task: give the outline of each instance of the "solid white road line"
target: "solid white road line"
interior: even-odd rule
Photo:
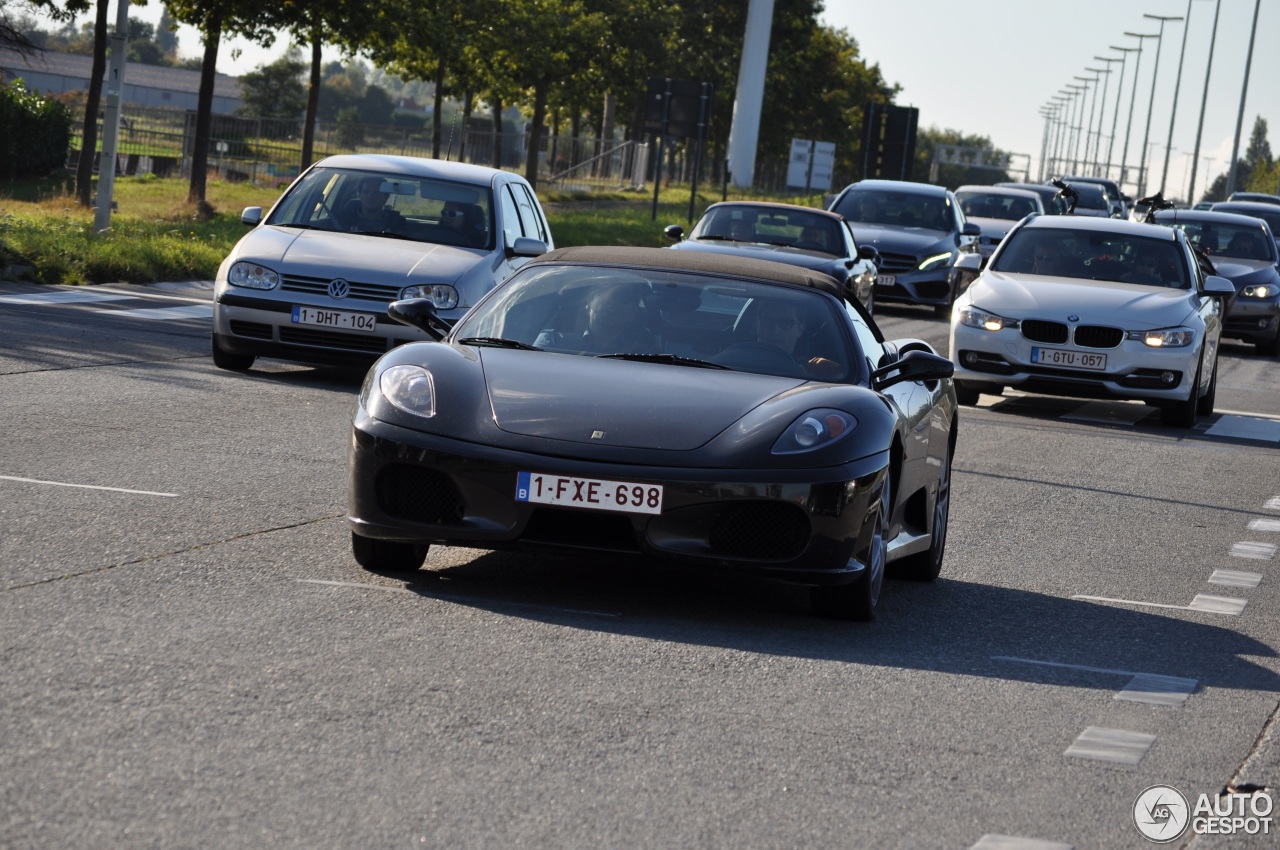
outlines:
[[[1005,656],[991,656],[992,660],[1052,667],[1084,672],[1130,677],[1130,681],[1115,695],[1115,699],[1167,706],[1181,706],[1196,688],[1199,680],[1159,674],[1037,660]]]
[[[204,319],[213,317],[213,306],[207,303],[184,306],[119,310],[114,310],[104,313],[112,317],[120,317],[153,320]]]
[[[6,480],[19,482],[86,489],[100,490],[130,494],[166,497],[176,497],[180,494],[137,490],[102,486],[71,483],[25,478],[21,477],[0,475],[0,480]]]
[[[308,583],[331,586],[373,590],[396,593],[405,593],[446,602],[469,604],[480,604],[538,610],[581,615],[613,618],[621,616],[617,613],[572,609],[506,600],[481,598],[450,594],[439,594],[403,587],[399,588],[348,582],[320,580],[296,579],[301,583]]]
[[[57,303],[85,303],[121,300],[131,297],[119,294],[100,293],[89,290],[73,289],[38,293],[0,296],[0,303],[9,304],[35,305]]]
[[[1237,615],[1244,610],[1248,600],[1197,594],[1190,605],[1185,606],[1084,595],[1073,595],[1071,599],[1175,610],[1188,610]]]

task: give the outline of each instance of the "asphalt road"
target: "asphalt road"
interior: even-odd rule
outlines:
[[[362,572],[350,556],[345,520],[345,448],[360,374],[263,361],[247,376],[215,370],[208,357],[209,289],[201,287],[97,287],[50,300],[48,289],[0,283],[0,847],[538,848],[1142,848],[1131,810],[1144,788],[1170,784],[1190,800],[1249,782],[1280,798],[1280,571],[1280,406],[1275,363],[1242,346],[1226,346],[1215,413],[1189,432],[1161,427],[1150,407],[1009,395],[962,410],[951,531],[942,578],[931,586],[889,582],[872,625],[814,619],[795,590],[604,559],[561,560],[437,547],[412,581]],[[945,350],[945,323],[906,307],[880,313],[887,336],[924,338]],[[1269,836],[1183,836],[1176,847],[1276,847],[1277,813]]]

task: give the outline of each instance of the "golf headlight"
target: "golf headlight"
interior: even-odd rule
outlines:
[[[972,306],[966,306],[959,311],[959,320],[962,325],[991,331],[997,331],[1007,328],[1017,327],[1017,322],[987,312]]]
[[[381,374],[379,385],[382,394],[393,406],[408,413],[426,418],[435,416],[435,401],[433,380],[431,373],[421,367],[408,365],[399,365],[388,368]]]
[[[437,310],[445,310],[457,307],[459,300],[457,291],[453,286],[444,284],[422,284],[407,287],[401,290],[400,299],[424,298],[429,300]]]
[[[1127,333],[1127,339],[1140,341],[1150,347],[1159,348],[1183,347],[1193,344],[1195,337],[1195,330],[1183,327],[1178,328],[1154,330],[1150,331],[1131,331]]]
[[[773,454],[791,454],[821,449],[833,443],[856,427],[856,420],[845,412],[832,409],[816,409],[807,412],[793,422],[777,441],[772,450]]]
[[[248,262],[235,262],[228,271],[227,280],[231,285],[262,290],[268,290],[273,289],[279,285],[280,279],[277,273],[263,266]]]
[[[952,252],[948,252],[935,255],[926,258],[919,264],[918,269],[922,271],[929,271],[949,264],[953,256]]]
[[[1267,284],[1261,284],[1259,285],[1252,285],[1243,287],[1240,293],[1241,296],[1261,299],[1265,299],[1280,294],[1280,288],[1275,285]]]

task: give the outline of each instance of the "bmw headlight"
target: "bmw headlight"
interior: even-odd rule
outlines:
[[[458,292],[453,286],[445,284],[421,284],[407,287],[401,290],[400,299],[424,298],[429,300],[437,310],[443,310],[452,309],[458,306],[459,300]]]
[[[827,447],[855,428],[857,423],[851,415],[842,411],[831,409],[816,409],[807,412],[790,425],[777,441],[772,450],[772,454],[790,454],[811,451]]]
[[[1142,342],[1148,346],[1158,348],[1184,347],[1193,344],[1195,337],[1195,331],[1189,328],[1179,327],[1179,328],[1144,331],[1130,331],[1126,334],[1128,339]]]
[[[918,266],[919,271],[930,271],[949,264],[953,256],[952,252],[948,252],[942,253],[925,258]]]
[[[276,288],[281,280],[275,271],[254,263],[241,261],[233,264],[228,271],[227,280],[231,285],[262,290],[268,290]]]
[[[435,398],[432,374],[422,367],[407,365],[397,365],[387,369],[381,374],[379,385],[383,396],[398,409],[414,415],[429,418],[435,415]]]
[[[1008,328],[1016,328],[1019,323],[1015,320],[1010,320],[994,314],[989,313],[973,306],[966,306],[959,311],[959,319],[961,324],[970,327],[978,328],[993,332]]]
[[[1240,296],[1262,299],[1270,298],[1280,293],[1280,287],[1270,284],[1262,284],[1258,285],[1252,285],[1243,287],[1240,292]]]

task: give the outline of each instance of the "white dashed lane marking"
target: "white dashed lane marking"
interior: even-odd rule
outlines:
[[[1249,530],[1267,532],[1280,532],[1280,520],[1276,519],[1261,519],[1253,519],[1248,526]]]
[[[1243,541],[1233,544],[1229,554],[1234,557],[1265,560],[1273,557],[1277,550],[1277,544]]]
[[[1231,615],[1239,615],[1247,605],[1247,600],[1228,597],[1222,597],[1204,594],[1197,594],[1191,603],[1185,606],[1085,595],[1077,595],[1070,597],[1077,600],[1166,609],[1198,611]]]
[[[1074,850],[1074,845],[1064,843],[1027,838],[992,834],[986,834],[978,842],[971,846],[970,850]]]
[[[1069,757],[1101,761],[1134,766],[1138,765],[1156,739],[1156,736],[1140,732],[1091,726],[1082,732],[1063,754]]]
[[[1249,572],[1231,570],[1215,569],[1209,580],[1209,583],[1226,586],[1236,587],[1253,588],[1258,586],[1263,578],[1262,574]]]
[[[991,656],[992,660],[1051,667],[1075,671],[1125,677],[1130,677],[1130,681],[1113,697],[1120,700],[1177,707],[1183,705],[1188,697],[1195,691],[1199,680],[1144,672],[1003,656]]]

